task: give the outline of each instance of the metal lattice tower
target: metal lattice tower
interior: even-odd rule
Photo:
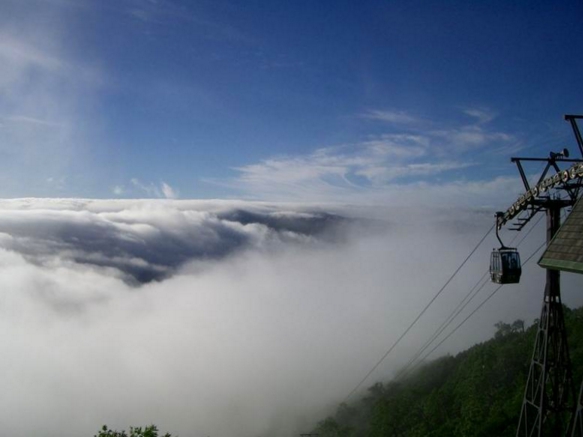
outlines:
[[[548,269],[542,309],[537,332],[536,339],[524,396],[517,433],[517,437],[545,436],[554,437],[565,435],[574,406],[575,395],[560,292],[560,271]],[[550,201],[546,211],[547,217],[547,245],[560,227],[560,212],[563,205],[557,202]]]
[[[583,437],[583,385],[579,399],[577,411],[575,415],[575,394],[560,291],[560,274],[558,270],[547,269],[546,280],[542,308],[516,435],[518,437],[557,437],[571,434]],[[578,198],[583,179],[583,159],[569,159],[569,152],[565,149],[558,153],[551,152],[548,158],[511,158],[517,166],[526,191],[506,212],[498,212],[496,225],[499,230],[505,223],[517,217],[514,230],[520,230],[539,212],[544,210],[547,217],[547,246],[560,227],[560,215],[562,208],[573,206]],[[523,161],[535,161],[547,163],[535,186],[531,187],[522,166]],[[583,141],[576,120],[583,117],[575,115],[566,115],[564,119],[570,122],[582,157],[583,157]],[[569,168],[561,169],[558,164],[571,163]],[[557,172],[552,176],[546,177],[551,168]],[[569,424],[573,416],[573,425]]]

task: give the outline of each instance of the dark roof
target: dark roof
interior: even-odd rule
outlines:
[[[580,199],[573,208],[570,214],[560,228],[542,256],[538,263],[542,267],[550,269],[568,271],[583,274],[583,201]]]

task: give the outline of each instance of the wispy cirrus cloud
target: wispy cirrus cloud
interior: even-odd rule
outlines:
[[[442,139],[443,143],[445,149],[450,149],[456,151],[473,150],[487,145],[496,143],[511,144],[516,139],[510,134],[488,129],[478,125],[468,125],[457,128],[444,130],[436,130],[429,133],[436,139]]]
[[[93,92],[102,82],[99,70],[85,63],[87,59],[76,59],[70,50],[71,45],[64,39],[63,30],[67,22],[67,8],[56,8],[49,2],[41,2],[22,14],[17,26],[9,20],[0,19],[0,152],[6,157],[0,165],[0,170],[5,181],[2,191],[6,194],[27,193],[34,187],[36,192],[50,192],[44,182],[49,178],[63,177],[73,174],[72,163],[82,164],[90,142],[88,138],[98,120],[92,117],[92,123],[86,123],[91,105]],[[24,7],[15,2],[6,8],[14,8],[17,14]],[[58,22],[61,26],[53,26],[54,22]]]
[[[178,191],[165,182],[161,182],[161,191],[165,198],[170,199],[177,199],[179,196]]]
[[[425,190],[427,185],[444,187],[444,192],[456,192],[456,185],[474,182],[464,169],[484,164],[483,160],[478,161],[476,157],[494,153],[502,147],[516,146],[518,141],[513,135],[490,127],[485,124],[486,112],[476,112],[477,121],[469,124],[461,122],[448,128],[435,129],[436,122],[416,123],[421,119],[401,111],[369,111],[363,117],[386,122],[390,128],[387,133],[372,135],[358,143],[318,149],[303,155],[271,157],[260,162],[236,168],[239,174],[234,180],[226,182],[229,186],[255,198],[280,199],[290,198],[315,201],[340,200],[355,202],[386,201],[402,197],[395,193],[403,191]],[[482,187],[489,187],[488,180],[483,180]],[[406,125],[395,129],[394,123]]]
[[[395,125],[407,134],[407,138],[415,138],[425,146],[435,149],[442,149],[447,152],[467,150],[473,148],[489,145],[495,142],[509,144],[517,139],[511,134],[500,131],[489,125],[497,117],[497,113],[489,109],[476,107],[463,109],[462,113],[470,117],[473,122],[467,123],[459,122],[451,126],[436,128],[437,123],[408,113],[404,111],[388,110],[369,110],[360,117],[384,122],[393,127]]]
[[[5,85],[13,81],[18,81],[17,74],[22,72],[32,66],[53,72],[63,71],[65,65],[62,59],[58,56],[42,49],[37,43],[31,43],[23,38],[4,31],[1,35],[0,42],[0,57],[3,61],[0,71],[0,85]]]
[[[4,117],[0,119],[6,123],[17,123],[26,124],[30,127],[41,126],[46,127],[59,128],[63,126],[61,123],[51,121],[32,117],[19,115],[11,115],[13,116]]]
[[[421,119],[410,114],[404,111],[392,110],[370,110],[360,115],[360,117],[365,119],[374,120],[395,124],[415,124],[421,122]]]
[[[372,162],[365,166],[352,166],[348,163],[332,167],[313,163],[310,156],[306,159],[281,159],[268,161],[241,169],[241,174],[236,181],[236,187],[243,191],[249,198],[317,202],[342,202],[360,204],[373,204],[384,205],[392,203],[413,205],[426,202],[435,203],[445,200],[454,201],[443,193],[451,193],[453,198],[460,190],[460,184],[440,184],[443,189],[439,196],[427,195],[430,191],[435,192],[435,184],[423,183],[426,178],[452,170],[465,168],[471,164],[460,162],[437,164],[412,164],[393,167],[375,166]],[[412,181],[407,183],[396,183],[400,178]]]
[[[480,124],[484,124],[488,123],[492,121],[497,117],[497,113],[489,109],[485,108],[467,108],[463,110],[465,114],[477,120]]]
[[[196,8],[196,15],[192,10],[177,2],[168,2],[132,0],[126,0],[120,3],[124,12],[138,22],[148,26],[162,26],[164,27],[173,26],[177,23],[188,23],[201,36],[206,39],[216,41],[226,41],[246,44],[252,42],[256,42],[254,38],[225,21],[212,17],[202,8]]]
[[[415,164],[405,164],[399,167],[371,167],[357,171],[356,174],[363,176],[372,181],[386,182],[387,181],[396,180],[400,178],[427,177],[443,173],[448,171],[466,168],[472,166],[472,164],[452,161],[453,162],[431,163],[428,162]]]
[[[167,183],[162,180],[159,185],[152,183],[144,183],[136,178],[132,178],[130,181],[133,187],[137,188],[140,192],[145,193],[148,197],[155,198],[177,199],[179,195],[178,191]],[[124,191],[122,186],[115,186],[114,189],[114,193],[119,194],[123,194]]]

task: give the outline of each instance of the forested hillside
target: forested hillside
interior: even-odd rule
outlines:
[[[363,398],[350,404],[342,404],[334,416],[321,421],[314,431],[322,437],[399,436],[440,437],[467,436],[515,436],[526,380],[530,364],[537,321],[526,329],[520,320],[510,324],[501,322],[496,325],[497,331],[494,338],[453,356],[446,356],[426,364],[410,375],[395,381],[374,384]],[[583,308],[572,310],[565,307],[565,316],[572,362],[577,394],[583,373]]]

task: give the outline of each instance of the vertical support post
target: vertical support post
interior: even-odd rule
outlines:
[[[572,128],[582,156],[583,156],[583,138],[580,131],[576,120],[581,118],[582,120],[583,116],[579,115],[565,115],[564,118],[571,123]]]
[[[578,399],[576,411],[573,417],[573,420],[571,425],[572,431],[571,437],[579,437],[583,436],[583,382],[581,386]]]
[[[546,278],[546,283],[542,308],[528,377],[516,437],[556,437],[564,435],[568,432],[569,420],[573,411],[575,395],[565,327],[563,310],[560,293],[560,271],[547,269]],[[550,199],[546,209],[547,219],[547,246],[560,226],[560,216],[561,206]]]

